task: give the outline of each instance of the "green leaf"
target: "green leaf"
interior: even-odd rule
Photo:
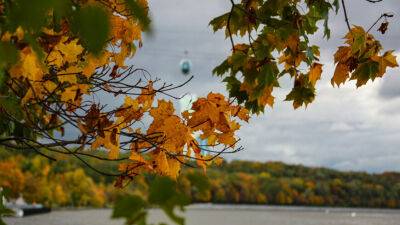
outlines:
[[[5,10],[6,26],[9,31],[15,31],[18,26],[20,26],[25,30],[29,30],[34,33],[38,33],[46,22],[47,17],[46,13],[50,10],[51,4],[52,1],[36,0],[17,0],[10,3],[6,5],[10,7]]]
[[[328,19],[327,17],[324,21],[324,37],[327,37],[325,38],[330,39],[331,33],[331,32],[328,25]]]
[[[184,224],[184,218],[177,216],[174,212],[174,208],[179,207],[182,211],[184,206],[190,203],[189,198],[182,193],[178,191],[176,182],[171,179],[167,177],[156,177],[150,184],[149,191],[149,195],[148,199],[149,203],[153,204],[160,207],[165,213],[168,217],[176,223],[182,225]]]
[[[90,52],[96,55],[100,54],[106,46],[110,31],[110,26],[107,12],[102,8],[98,6],[86,6],[77,11],[77,13],[73,16],[72,21],[72,31],[79,36],[83,46]]]
[[[52,9],[53,7],[53,26],[52,28],[56,31],[60,31],[61,27],[61,22],[64,17],[69,17],[73,16],[73,8],[72,1],[68,0],[53,0]]]
[[[225,13],[227,14],[222,15],[211,20],[209,24],[210,25],[212,26],[214,32],[219,31],[217,30],[221,29],[226,26],[229,15],[229,13]]]
[[[133,222],[142,221],[146,222],[145,221],[147,214],[145,210],[148,205],[147,204],[142,198],[136,195],[126,195],[128,196],[124,196],[117,200],[115,204],[113,209],[112,218],[124,218],[127,220],[127,224],[133,224]]]
[[[22,109],[20,105],[19,100],[15,97],[10,96],[4,97],[5,96],[1,97],[0,98],[0,107],[4,110],[9,114],[14,116],[16,119],[21,120],[23,117]]]
[[[237,51],[233,53],[230,59],[231,59],[230,65],[231,64],[233,70],[237,70],[238,69],[247,63],[247,55],[241,51]]]
[[[166,202],[173,200],[174,196],[177,196],[176,184],[173,180],[166,177],[156,177],[154,181],[151,184],[149,190],[149,202],[153,204],[158,204],[162,205]]]
[[[220,65],[214,68],[212,72],[214,75],[221,76],[228,72],[230,68],[230,67],[227,60],[224,60]]]
[[[139,23],[143,29],[144,30],[149,30],[151,21],[147,13],[147,9],[143,8],[136,0],[126,0],[126,2],[128,6],[132,13],[133,17],[135,17],[139,22]]]
[[[246,92],[244,91],[240,91],[241,82],[234,76],[229,76],[225,78],[222,81],[227,83],[226,85],[227,89],[229,92],[229,96],[235,98],[237,98],[237,100],[239,104],[244,102],[248,100],[248,96]]]
[[[335,6],[335,11],[337,15],[338,12],[340,7],[339,4],[339,0],[333,0],[335,1],[331,4],[334,6]]]
[[[1,70],[7,66],[16,63],[18,59],[18,52],[15,46],[7,42],[0,42],[0,70]],[[1,84],[1,76],[0,78],[0,86]]]
[[[357,80],[356,86],[359,87],[367,83],[370,79],[373,80],[375,79],[379,71],[379,63],[374,61],[367,61],[367,62],[360,64],[353,73],[350,79],[353,80]]]
[[[0,93],[5,86],[4,84],[5,84],[7,78],[4,70],[0,68]]]
[[[279,86],[279,84],[277,80],[277,75],[278,77],[279,70],[276,64],[277,63],[271,62],[269,63],[267,63],[261,67],[260,75],[259,76],[259,81],[262,85],[263,90],[265,86]]]
[[[293,101],[293,106],[295,109],[303,105],[303,104],[306,106],[314,100],[315,96],[315,89],[313,85],[312,85],[307,81],[305,76],[298,77],[293,88],[289,94],[286,97],[285,101]]]

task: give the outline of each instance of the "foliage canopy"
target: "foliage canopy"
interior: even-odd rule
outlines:
[[[151,30],[147,2],[143,0],[73,1],[44,1],[6,0],[1,2],[1,41],[0,45],[1,65],[1,79],[0,144],[9,148],[20,149],[30,149],[50,158],[48,151],[76,157],[88,166],[104,175],[117,176],[116,186],[121,187],[135,176],[144,172],[151,172],[176,178],[180,170],[182,164],[187,164],[190,158],[196,160],[198,166],[204,167],[224,152],[237,150],[235,133],[240,126],[237,120],[247,121],[249,117],[247,110],[217,93],[211,93],[193,103],[192,109],[184,112],[180,115],[176,113],[171,98],[177,98],[168,93],[184,84],[178,85],[162,83],[160,79],[152,77],[148,71],[128,65],[128,60],[133,57],[137,48],[142,46],[142,31]],[[106,173],[87,163],[86,157],[94,157],[100,160],[120,161],[119,171],[114,173]],[[205,155],[201,153],[205,147],[199,145],[195,137],[199,133],[202,139],[208,139],[207,145],[213,147],[214,154]],[[124,101],[120,106],[107,104],[101,101],[105,96],[118,102],[120,98]],[[101,158],[92,153],[97,149],[105,149],[108,153],[108,158]],[[121,150],[130,152],[129,157],[120,157]]]
[[[369,29],[350,25],[345,6],[345,1],[333,0],[230,0],[231,8],[227,13],[213,19],[210,23],[214,31],[223,30],[232,45],[231,55],[212,71],[215,75],[223,77],[229,94],[229,98],[217,93],[210,93],[194,102],[192,108],[180,114],[176,113],[171,99],[177,99],[169,92],[187,84],[166,84],[143,69],[131,66],[128,62],[142,45],[142,32],[151,30],[147,0],[0,0],[0,146],[19,150],[31,150],[52,160],[58,160],[51,153],[75,157],[88,167],[103,175],[118,177],[116,187],[122,187],[135,176],[147,172],[164,175],[176,179],[183,164],[205,168],[212,162],[220,162],[220,154],[242,150],[237,145],[238,139],[235,134],[240,127],[239,121],[248,121],[250,113],[257,114],[274,105],[273,91],[279,88],[281,77],[288,76],[293,80],[293,87],[286,97],[286,101],[292,101],[294,109],[312,103],[316,94],[315,84],[322,78],[323,66],[319,60],[319,46],[310,44],[310,37],[322,29],[326,39],[331,35],[328,21],[331,14],[342,8],[348,29],[343,45],[333,54],[336,67],[331,82],[334,87],[355,79],[357,88],[383,76],[388,68],[399,67],[393,50],[385,51],[378,40],[369,33],[379,21],[384,20],[378,30],[383,34],[388,30],[390,14],[384,13]],[[118,171],[112,173],[99,170],[87,161],[88,156],[100,160],[120,163]],[[106,96],[122,101],[122,105],[108,105],[101,101]],[[109,153],[107,158],[94,153],[99,148]],[[195,136],[208,140],[206,145],[200,145]],[[365,0],[374,3],[381,0]],[[125,158],[124,151],[130,155]]]

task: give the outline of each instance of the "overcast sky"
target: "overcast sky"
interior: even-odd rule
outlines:
[[[321,46],[321,60],[324,64],[323,79],[317,85],[317,99],[306,109],[293,110],[291,103],[282,101],[290,89],[289,80],[284,82],[283,88],[272,93],[277,97],[274,109],[267,109],[264,115],[253,116],[249,124],[244,124],[238,135],[245,150],[229,157],[229,158],[265,161],[277,160],[289,163],[328,167],[343,170],[360,170],[372,172],[393,171],[400,171],[400,69],[390,70],[385,78],[357,89],[353,81],[338,89],[330,86],[330,79],[333,73],[333,54],[342,41],[346,28],[341,11],[337,16],[333,16],[330,22],[332,37],[330,41],[323,40],[321,32],[315,36],[312,41]],[[145,38],[143,47],[129,63],[148,69],[152,75],[173,83],[182,82],[186,79],[179,71],[179,63],[186,49],[189,53],[187,57],[192,60],[194,80],[176,93],[191,93],[200,96],[215,91],[226,93],[224,85],[211,72],[229,53],[230,47],[222,32],[213,33],[208,24],[211,19],[229,10],[228,0],[150,0],[150,8],[152,16],[154,32],[153,36]],[[365,0],[347,0],[351,24],[370,26],[382,12],[392,12],[396,15],[384,36],[373,32],[386,49],[400,50],[400,10],[398,0],[387,0],[380,4],[367,4]]]

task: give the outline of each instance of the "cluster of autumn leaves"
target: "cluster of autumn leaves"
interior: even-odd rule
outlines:
[[[219,163],[221,159],[217,156],[224,151],[235,148],[237,140],[235,133],[240,127],[239,123],[232,118],[237,117],[239,120],[248,121],[249,117],[247,109],[229,104],[224,96],[220,94],[210,93],[207,97],[199,98],[193,105],[192,109],[183,112],[181,116],[175,114],[175,110],[172,102],[161,99],[159,99],[156,107],[150,107],[146,108],[144,105],[152,106],[149,102],[154,100],[150,96],[145,102],[127,97],[124,104],[118,113],[118,117],[117,124],[123,125],[132,121],[130,120],[141,120],[145,112],[148,113],[153,119],[148,128],[145,135],[130,144],[131,152],[129,158],[135,162],[122,164],[120,169],[129,171],[129,173],[141,173],[137,171],[155,171],[160,174],[167,175],[174,178],[178,175],[182,165],[192,159],[196,161],[197,165],[205,169],[207,165],[213,162]],[[214,148],[222,144],[222,148],[217,155],[208,153],[208,147]],[[200,144],[196,138],[196,134],[200,135],[200,139],[207,140],[206,146]],[[140,129],[133,131],[136,135],[141,136]],[[145,154],[146,150],[155,148],[154,150]]]
[[[214,69],[214,73],[224,77],[230,97],[229,101],[223,95],[212,93],[195,101],[190,109],[180,115],[176,113],[172,102],[157,95],[160,91],[151,80],[144,84],[140,78],[136,85],[127,84],[133,81],[125,78],[135,74],[126,63],[142,44],[142,32],[145,28],[144,17],[135,17],[132,13],[147,15],[147,1],[136,1],[107,0],[101,1],[76,1],[81,11],[80,17],[96,12],[97,16],[106,15],[110,26],[101,52],[87,42],[86,31],[72,26],[75,20],[61,19],[57,28],[44,25],[32,42],[32,29],[20,26],[14,30],[1,33],[0,52],[3,45],[17,50],[17,61],[7,66],[9,94],[17,95],[26,117],[19,121],[38,130],[30,118],[34,115],[39,118],[41,127],[62,130],[66,124],[74,125],[79,132],[78,139],[70,142],[81,146],[78,151],[104,149],[109,152],[109,159],[118,161],[121,149],[130,151],[129,160],[120,164],[121,180],[146,172],[154,172],[176,178],[182,165],[194,159],[200,167],[205,168],[209,161],[218,161],[219,154],[236,147],[237,139],[234,134],[240,127],[239,120],[248,122],[250,112],[255,113],[262,112],[266,106],[272,107],[275,99],[273,92],[279,85],[279,79],[287,74],[294,80],[293,88],[285,99],[293,102],[294,109],[311,103],[315,96],[315,85],[321,77],[323,65],[319,61],[319,46],[310,45],[308,37],[318,31],[318,21],[325,21],[325,35],[329,37],[327,24],[329,11],[338,5],[337,1],[305,1],[309,10],[305,14],[299,11],[300,1],[274,2],[258,0],[244,0],[239,3],[233,3],[231,11],[210,21],[215,31],[223,29],[232,43],[232,54],[219,66]],[[371,34],[356,26],[346,36],[346,46],[341,46],[335,54],[336,69],[331,83],[338,86],[349,80],[357,80],[357,87],[384,75],[388,67],[398,67],[396,59],[391,50],[381,54],[382,46]],[[107,111],[104,103],[94,100],[98,91],[110,94],[115,98],[125,97],[123,104]],[[233,36],[248,36],[248,43],[235,44]],[[40,135],[50,139],[47,130],[39,130]],[[198,144],[197,137],[208,142],[206,146]],[[6,13],[2,4],[0,15]],[[47,16],[54,16],[50,9]]]
[[[243,104],[254,113],[262,112],[266,106],[272,107],[274,103],[273,89],[280,87],[280,78],[289,75],[293,81],[292,90],[287,95],[285,100],[292,101],[294,109],[309,104],[315,99],[315,85],[321,77],[323,66],[319,61],[319,46],[311,45],[309,40],[311,35],[315,34],[318,30],[324,30],[325,37],[330,38],[330,31],[328,25],[329,13],[335,9],[339,10],[339,1],[322,0],[314,1],[279,1],[243,0],[238,2],[232,2],[232,6],[230,11],[214,19],[209,23],[215,31],[224,30],[227,38],[232,43],[232,51],[230,56],[213,71],[216,75],[224,77],[230,97],[236,98],[239,103]],[[332,79],[332,85],[339,85],[344,83],[348,80],[357,80],[357,87],[384,75],[388,67],[397,67],[396,58],[391,50],[381,54],[382,47],[378,41],[361,27],[354,26],[345,37],[346,45],[339,48],[335,55],[336,70]],[[379,30],[384,34],[389,24],[386,20]],[[323,22],[323,28],[317,23]]]
[[[359,87],[365,84],[370,80],[382,77],[385,74],[388,67],[393,68],[398,66],[395,54],[393,55],[394,50],[387,51],[381,55],[380,52],[382,49],[380,42],[374,39],[372,35],[368,33],[360,26],[354,26],[345,37],[347,46],[340,46],[334,56],[335,63],[337,63],[334,75],[331,81],[333,86],[343,84],[348,80],[356,80],[356,86]]]
[[[33,108],[34,115],[40,117],[45,127],[54,127],[60,131],[67,125],[76,127],[79,134],[75,144],[82,146],[76,151],[94,151],[101,148],[107,150],[110,160],[118,160],[125,142],[129,142],[130,158],[122,162],[119,168],[122,175],[120,181],[145,172],[152,172],[176,178],[179,173],[182,164],[195,160],[197,164],[205,169],[207,164],[219,160],[218,155],[227,149],[234,149],[237,141],[235,133],[241,125],[232,118],[248,121],[249,117],[247,110],[230,102],[221,94],[210,93],[207,97],[199,98],[193,105],[191,110],[185,111],[182,115],[176,114],[173,103],[156,95],[158,91],[151,80],[144,85],[138,80],[136,87],[122,81],[131,72],[125,61],[134,55],[137,47],[141,47],[143,26],[138,20],[123,13],[129,11],[126,1],[108,0],[103,6],[95,1],[82,1],[82,10],[90,11],[92,7],[100,7],[107,12],[111,29],[106,47],[99,54],[88,50],[81,39],[73,34],[68,21],[61,21],[61,29],[56,30],[50,27],[43,27],[38,38],[40,53],[33,46],[26,42],[24,36],[30,32],[19,27],[14,32],[4,32],[1,37],[2,42],[15,43],[18,51],[18,61],[8,68],[9,77],[8,84],[12,89],[19,93],[20,103],[24,108]],[[124,103],[111,110],[106,110],[106,103],[93,100],[99,90],[112,95],[115,99],[125,96]],[[201,146],[196,139],[199,134],[201,139],[208,139],[208,146]],[[136,1],[144,9],[148,9],[146,1]],[[132,87],[133,92],[127,92],[117,87]],[[210,154],[201,150],[212,148],[215,154]],[[26,118],[33,117],[26,112]],[[124,81],[132,82],[134,78]],[[43,137],[53,140],[50,136]],[[146,121],[147,126],[141,121]],[[54,139],[56,143],[61,141]],[[69,150],[71,154],[77,154]]]
[[[104,50],[100,55],[96,55],[89,52],[79,43],[79,39],[70,35],[70,31],[66,23],[62,30],[57,32],[51,29],[43,28],[43,33],[39,41],[46,57],[40,57],[36,51],[29,45],[24,45],[19,50],[19,61],[8,70],[12,78],[19,79],[25,81],[27,90],[22,102],[24,103],[38,101],[50,95],[60,95],[61,101],[67,105],[72,110],[80,106],[82,95],[90,93],[90,80],[97,68],[113,63],[115,67],[121,68],[125,68],[125,59],[131,57],[135,53],[134,42],[137,41],[141,42],[141,29],[137,22],[132,19],[124,19],[117,15],[111,14],[110,22],[112,27],[111,40],[112,45],[118,43],[119,51]],[[13,38],[17,37],[17,42],[23,42],[24,36],[24,31],[20,26],[15,33],[6,32],[1,36],[1,41],[6,42],[10,42]]]

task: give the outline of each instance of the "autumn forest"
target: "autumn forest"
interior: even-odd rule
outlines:
[[[208,168],[207,178],[201,169],[185,169],[178,180],[178,186],[192,203],[201,202],[240,204],[329,206],[400,208],[400,173],[371,174],[359,172],[342,172],[324,168],[314,168],[297,165],[290,165],[277,162],[269,162],[265,163],[245,161],[223,162],[224,165]],[[61,161],[54,163],[40,156],[26,157],[21,154],[2,154],[0,160],[0,185],[10,189],[12,197],[18,197],[20,192],[28,202],[41,202],[54,207],[101,207],[110,206],[119,196],[129,193],[143,192],[149,184],[151,177],[139,177],[128,187],[121,189],[115,189],[113,179],[106,179],[80,165],[79,161]],[[108,164],[102,164],[103,169],[107,170]]]

